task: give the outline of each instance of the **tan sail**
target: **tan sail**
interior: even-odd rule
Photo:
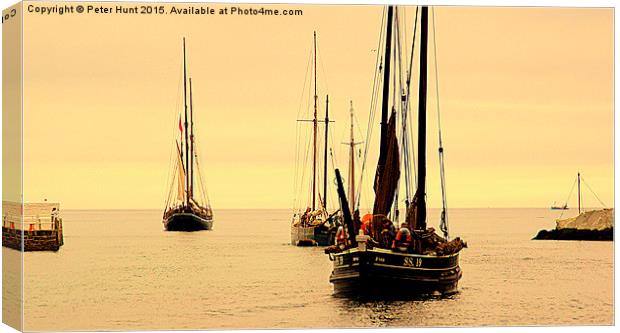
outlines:
[[[177,141],[176,148],[177,146],[177,160],[178,166],[177,171],[178,169],[177,176],[177,200],[182,201],[184,202],[185,200],[186,189],[185,184],[185,169],[183,164],[183,160],[181,155],[181,151]]]

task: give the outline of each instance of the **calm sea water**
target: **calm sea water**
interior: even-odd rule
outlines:
[[[58,253],[25,253],[25,330],[99,330],[245,328],[317,328],[340,327],[439,326],[613,324],[613,242],[530,241],[540,228],[552,228],[559,212],[543,209],[452,209],[450,217],[452,235],[461,235],[470,246],[461,252],[461,266],[464,273],[458,294],[448,299],[417,301],[362,302],[333,297],[329,278],[331,263],[320,248],[299,248],[288,245],[290,212],[286,210],[217,210],[214,230],[194,233],[173,233],[161,231],[160,211],[64,211],[65,244]],[[437,210],[430,211],[430,221],[437,221]],[[564,216],[573,216],[577,213],[569,210]]]

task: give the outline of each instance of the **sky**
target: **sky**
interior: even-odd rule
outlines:
[[[292,208],[298,193],[294,190],[298,119],[309,117],[311,110],[302,103],[313,31],[317,31],[319,52],[318,87],[321,104],[318,117],[323,117],[325,95],[329,93],[334,151],[338,166],[346,170],[346,146],[339,144],[348,137],[349,101],[353,101],[361,135],[366,131],[383,6],[298,5],[264,6],[268,8],[303,9],[303,16],[203,16],[86,14],[44,15],[26,12],[24,16],[24,189],[26,201],[56,200],[65,209],[164,208],[171,155],[181,102],[182,66],[181,39],[187,37],[188,67],[194,86],[194,105],[200,158],[213,208]],[[613,206],[613,9],[435,6],[434,10],[440,110],[445,151],[448,202],[451,207],[544,207],[565,201],[578,170],[582,172],[588,184],[606,205]],[[430,208],[439,206],[435,74],[432,70],[429,85],[428,198]],[[378,141],[376,134],[369,143],[368,175],[374,174]],[[411,38],[414,7],[404,9],[407,41]],[[598,203],[586,188],[584,192],[586,203]],[[365,184],[365,198],[373,191]],[[226,5],[209,5],[217,10]]]

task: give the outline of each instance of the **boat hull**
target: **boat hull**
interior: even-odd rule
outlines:
[[[176,213],[171,215],[171,216],[164,220],[164,227],[166,231],[193,231],[208,230],[212,230],[213,225],[213,221],[212,217],[201,217],[195,214],[191,213]]]
[[[330,277],[330,281],[333,285],[335,294],[341,296],[350,296],[392,298],[407,298],[419,296],[445,296],[456,293],[458,289],[458,282],[463,274],[458,263],[458,253],[444,256],[433,256],[402,253],[381,249],[362,249],[357,248],[334,254],[329,254],[333,262],[333,271]]]
[[[307,227],[297,226],[291,226],[291,244],[297,246],[328,246],[334,244],[335,230],[326,230],[322,228],[314,226]]]

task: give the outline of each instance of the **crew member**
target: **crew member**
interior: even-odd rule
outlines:
[[[57,219],[59,215],[59,211],[55,208],[57,207],[53,207],[51,213],[51,221],[52,223]]]
[[[400,228],[396,235],[392,244],[392,249],[403,247],[407,248],[411,245],[412,239],[412,235],[406,223],[402,223]]]
[[[306,211],[303,214],[301,218],[301,225],[304,226],[305,226],[308,220],[309,214],[311,210],[310,207],[307,207]]]
[[[347,240],[345,230],[343,226],[344,225],[340,225],[337,230],[336,235],[336,245],[342,250],[344,250],[347,244]]]

